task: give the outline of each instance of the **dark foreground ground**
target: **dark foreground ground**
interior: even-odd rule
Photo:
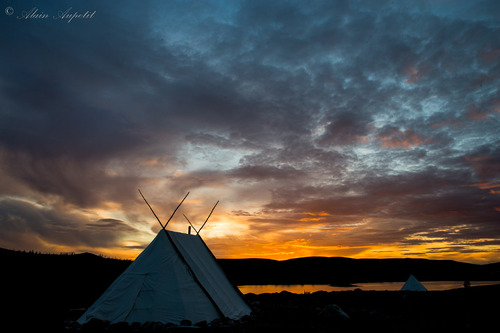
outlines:
[[[362,332],[494,332],[498,329],[500,312],[500,285],[443,291],[415,292],[383,291],[361,291],[319,292],[308,294],[292,294],[286,292],[260,295],[250,294],[244,296],[255,312],[240,322],[220,322],[206,325],[200,328],[172,327],[165,325],[109,325],[97,322],[82,326],[76,325],[72,321],[82,312],[68,309],[60,313],[54,313],[40,322],[29,321],[37,326],[35,331],[29,329],[29,322],[19,323],[21,328],[28,329],[19,331],[49,332],[183,332]],[[333,304],[341,308],[348,318],[336,312]]]
[[[397,291],[363,291],[321,292],[301,295],[284,293],[261,295],[247,295],[249,302],[257,302],[255,320],[244,326],[242,331],[255,332],[263,330],[273,330],[283,332],[488,332],[497,330],[499,325],[500,306],[498,301],[500,294],[500,285],[455,290],[405,293]],[[350,318],[344,318],[329,310],[331,304],[337,304]]]
[[[448,291],[432,291],[421,293],[403,293],[396,291],[360,291],[320,292],[308,294],[294,294],[286,293],[257,295],[249,294],[244,296],[255,312],[249,318],[237,323],[220,322],[203,328],[193,329],[152,325],[106,325],[98,323],[81,327],[71,325],[87,307],[92,304],[131,262],[104,258],[89,254],[69,255],[49,255],[0,250],[0,261],[2,265],[0,289],[0,333],[37,332],[180,332],[185,331],[208,332],[396,332],[497,332],[500,321],[500,285],[457,289]],[[248,270],[248,261],[225,262],[224,267],[235,283],[242,283],[251,278],[277,278],[261,282],[284,284],[283,275],[301,278],[293,283],[331,283],[309,279],[321,276],[320,271],[326,268],[323,257],[279,263],[259,260]],[[498,263],[479,268],[487,271],[477,275],[460,265],[460,270],[443,262],[430,262],[419,260],[402,260],[399,264],[403,263],[414,270],[422,265],[432,265],[424,269],[417,269],[419,279],[425,281],[422,277],[429,272],[443,271],[442,266],[452,273],[448,280],[498,280]],[[353,267],[343,270],[333,265],[339,271],[354,272],[352,277],[362,276],[370,279]],[[348,316],[349,320],[335,314],[332,304],[338,305]],[[394,261],[372,261],[386,266]],[[358,261],[335,259],[352,264]],[[385,271],[379,268],[363,271]],[[407,274],[403,279],[382,281],[405,281]],[[308,276],[299,276],[306,271]],[[332,276],[334,270],[329,265]],[[350,276],[343,276],[349,281]]]

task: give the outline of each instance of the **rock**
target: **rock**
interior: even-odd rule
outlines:
[[[154,332],[159,332],[164,329],[164,325],[162,323],[158,322],[146,322],[141,325],[141,332],[145,333]]]
[[[85,332],[100,332],[104,331],[109,324],[109,321],[100,320],[95,318],[93,318],[90,320],[82,325],[82,331]]]
[[[107,331],[112,332],[127,332],[131,331],[130,325],[126,322],[118,322],[116,323],[111,324],[107,327]]]
[[[320,317],[324,319],[331,320],[349,320],[350,318],[338,305],[334,304],[329,304],[331,305],[326,306],[319,314]]]
[[[208,326],[208,325],[207,321],[203,321],[196,323],[195,326],[202,328],[207,328]]]
[[[81,330],[82,325],[79,323],[75,321],[69,321],[65,323],[65,329],[68,331],[77,331]]]
[[[131,332],[140,332],[141,330],[142,324],[139,322],[133,322],[130,324],[130,328]]]
[[[180,323],[180,326],[192,326],[192,322],[190,320],[184,319],[186,320],[182,320]]]

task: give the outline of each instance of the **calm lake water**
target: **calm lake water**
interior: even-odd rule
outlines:
[[[370,290],[377,291],[396,291],[401,289],[405,282],[383,282],[381,283],[359,283],[354,286],[348,287],[339,287],[327,285],[314,285],[310,284],[300,285],[244,285],[238,286],[239,290],[244,294],[249,293],[259,294],[268,293],[278,293],[282,291],[286,291],[299,294],[316,292],[317,291],[346,291],[353,290],[358,288],[366,291]],[[463,288],[463,281],[420,281],[429,291],[436,291]],[[471,281],[471,286],[479,286],[500,284],[500,281]]]

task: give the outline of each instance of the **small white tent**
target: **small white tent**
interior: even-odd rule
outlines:
[[[406,282],[401,289],[401,291],[427,291],[427,289],[417,280],[413,274],[411,274]]]
[[[250,314],[251,310],[238,290],[233,286],[200,236],[198,231],[196,235],[185,234],[166,230],[159,220],[162,229],[148,246],[77,321],[82,324],[94,318],[114,322],[155,322],[179,324],[183,320],[189,320],[193,323],[227,317],[235,320]]]

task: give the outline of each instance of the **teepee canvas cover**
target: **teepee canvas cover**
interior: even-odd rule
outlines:
[[[413,274],[412,273],[406,282],[401,289],[401,291],[427,291],[427,289],[415,278]]]
[[[202,321],[210,322],[215,319],[225,317],[237,319],[249,314],[251,310],[239,293],[227,278],[212,254],[199,235],[192,235],[175,232],[162,229],[151,243],[136,259],[112,284],[102,295],[82,316],[78,322],[83,324],[93,318],[110,321],[111,323],[122,322],[155,322],[179,324],[182,320],[187,319],[195,323]]]

